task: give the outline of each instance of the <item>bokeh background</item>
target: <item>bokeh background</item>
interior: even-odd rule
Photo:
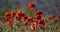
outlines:
[[[21,8],[23,12],[25,12],[28,15],[28,14],[34,16],[34,17],[37,16],[37,15],[34,16],[34,12],[33,11],[38,11],[38,10],[42,10],[44,12],[42,16],[42,18],[44,18],[46,20],[45,22],[47,23],[45,25],[46,25],[46,27],[42,25],[43,30],[44,29],[43,31],[45,31],[45,29],[48,31],[52,32],[51,31],[56,31],[57,32],[59,31],[60,32],[60,16],[58,17],[58,15],[60,15],[60,0],[0,0],[0,32],[3,31],[3,32],[6,32],[7,31],[7,32],[9,31],[12,32],[12,31],[19,31],[23,29],[23,30],[29,31],[30,32],[31,30],[30,30],[30,27],[31,25],[30,26],[26,26],[24,24],[25,21],[21,17],[22,20],[20,24],[20,19],[17,18],[18,20],[17,21],[13,21],[13,19],[16,20],[15,18],[16,18],[16,15],[15,15],[15,18],[14,17],[11,17],[11,19],[9,19],[6,17],[6,19],[4,18],[4,16],[7,16],[5,14],[8,11],[11,12],[11,11],[15,11],[16,12],[15,10],[18,10],[18,12],[20,11],[17,8]],[[28,5],[29,3],[34,2],[36,4],[36,7],[34,7],[34,10],[31,12],[31,10],[28,8]],[[9,26],[8,26],[11,21],[12,23],[11,25],[14,27],[11,27],[11,29],[8,29]],[[37,23],[34,21],[33,25],[35,23],[35,27]],[[40,30],[38,30],[38,28],[36,28],[36,31],[38,30],[39,32]],[[48,18],[50,19],[50,21],[47,21]],[[15,6],[17,7],[16,9],[14,9]],[[8,19],[9,21],[7,22],[6,19]],[[51,14],[51,17],[48,14]],[[7,15],[11,15],[9,13]],[[27,25],[32,24],[30,23]],[[20,14],[17,14],[17,15],[20,15]],[[36,20],[33,18],[33,20]],[[59,19],[56,19],[56,18],[59,18]],[[55,23],[54,25],[53,23]],[[23,27],[22,29],[21,27]],[[44,27],[46,28],[44,29]],[[38,15],[39,18],[39,15]],[[29,17],[29,16],[26,16]],[[12,21],[9,20],[12,20]],[[15,22],[17,22],[15,23]],[[21,25],[19,26],[19,25]],[[18,27],[16,28],[16,27]],[[25,29],[25,28],[27,28]],[[41,16],[41,15],[40,15]],[[46,17],[45,16],[46,16]],[[49,17],[48,16],[49,16]],[[45,17],[45,18],[44,17]],[[40,21],[39,21],[40,22]],[[19,24],[18,23],[19,23]],[[13,25],[12,25],[13,24]]]
[[[10,3],[9,5],[12,6],[20,6],[23,11],[23,8],[28,7],[28,4],[31,2],[35,2],[36,5],[35,10],[40,10],[41,9],[45,12],[47,12],[45,14],[49,13],[55,15],[60,15],[60,0],[8,0]],[[7,0],[0,0],[0,9],[5,9],[3,8],[7,6],[5,3]]]

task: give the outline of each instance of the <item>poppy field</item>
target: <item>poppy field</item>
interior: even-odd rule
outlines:
[[[37,6],[36,5],[34,2],[31,2],[28,4],[28,8],[25,8],[24,12],[21,8],[22,7],[16,6],[12,7],[11,11],[5,11],[1,10],[0,13],[0,32],[60,32],[60,15],[59,15],[55,16],[57,15],[52,15],[49,13],[46,14],[48,15],[44,15],[45,12],[41,9],[41,10],[34,11],[36,10],[33,9]],[[4,10],[9,10],[7,9],[6,9]],[[7,7],[6,6],[6,8],[7,8]]]

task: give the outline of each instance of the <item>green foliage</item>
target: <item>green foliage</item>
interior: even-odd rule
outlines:
[[[33,11],[31,11],[28,7],[24,7],[23,11],[24,11],[27,16],[34,16],[35,15]]]

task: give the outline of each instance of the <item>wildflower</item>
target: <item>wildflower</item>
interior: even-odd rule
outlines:
[[[31,25],[31,30],[34,31],[35,30],[35,26],[33,25]]]
[[[11,13],[10,12],[6,12],[5,15],[6,17],[11,16]]]
[[[6,17],[5,15],[4,17],[7,22],[10,18],[10,16]]]
[[[54,21],[52,23],[54,24],[59,20],[56,18],[52,20]]]
[[[39,28],[40,26],[42,25],[38,23],[39,24],[37,24]]]
[[[25,21],[27,19],[29,18],[26,16],[23,17]]]
[[[10,20],[8,19],[10,18],[5,18],[6,21]]]
[[[16,12],[11,12],[11,16],[17,15],[16,14]]]
[[[16,15],[16,19],[21,19],[21,16],[17,14]]]
[[[0,18],[0,21],[2,21],[2,18]]]
[[[17,19],[18,18],[14,17],[14,20],[17,21]]]
[[[45,21],[46,20],[42,19],[40,20],[41,24],[45,25]]]
[[[35,7],[35,3],[33,2],[32,2],[28,4],[29,9],[30,8],[34,8]]]
[[[6,22],[9,18],[10,20],[11,13],[10,12],[6,12],[4,16],[4,17],[6,20]]]
[[[40,29],[44,30],[43,29],[45,28],[44,25],[41,24],[40,27]]]
[[[26,21],[25,20],[24,25],[27,25],[28,23],[28,21]]]
[[[39,19],[41,20],[37,20],[38,24],[46,25],[45,24],[45,23],[44,19]]]
[[[17,15],[18,13],[18,16],[20,16],[22,17],[26,15],[21,11],[18,11]]]
[[[8,24],[8,28],[12,27],[13,23],[11,19]]]
[[[42,18],[41,17],[40,15],[36,15],[36,17],[34,17],[38,20]]]
[[[13,19],[16,21],[21,20],[21,17],[17,16]]]
[[[33,21],[32,17],[30,15],[27,20],[29,21]]]
[[[34,14],[38,15],[42,15],[44,13],[42,11],[38,11]]]
[[[58,17],[58,19],[60,19],[60,15],[56,17]]]
[[[48,17],[47,17],[48,22],[49,21],[53,18],[49,15]]]
[[[43,30],[44,29],[44,25],[42,24],[38,24],[38,29],[42,29]]]

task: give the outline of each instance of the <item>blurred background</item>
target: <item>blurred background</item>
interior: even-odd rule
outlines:
[[[60,15],[60,0],[0,0],[0,9],[4,9],[6,6],[20,6],[23,11],[23,8],[28,7],[28,5],[30,2],[35,2],[36,5],[36,7],[35,7],[35,11],[42,9],[43,11],[46,12],[46,15],[47,13],[53,14],[53,15]],[[8,2],[7,2],[8,1]],[[6,4],[7,3],[7,4]]]
[[[15,20],[16,17],[15,18],[14,17],[11,17],[13,19],[12,22],[14,22],[13,24],[13,27],[12,26],[10,30],[8,28],[7,24],[9,24],[9,22],[11,22],[10,20],[9,22],[5,21],[4,15],[5,16],[5,13],[6,11],[10,11],[11,12],[11,11],[15,11],[15,10],[17,11],[18,9],[16,8],[16,9],[13,9],[15,7],[21,8],[23,12],[24,11],[28,15],[29,14],[35,17],[33,14],[34,14],[34,12],[31,13],[31,10],[29,10],[28,5],[29,3],[34,2],[36,4],[36,7],[34,7],[34,11],[42,10],[44,12],[42,17],[43,19],[47,20],[47,19],[44,19],[48,17],[48,14],[50,14],[53,15],[53,19],[52,20],[57,20],[57,21],[54,21],[53,22],[51,20],[47,22],[47,21],[45,21],[46,22],[46,27],[48,31],[50,31],[51,32],[51,30],[60,31],[60,20],[59,19],[60,19],[60,16],[59,16],[59,19],[56,19],[56,17],[55,16],[60,15],[60,0],[0,0],[0,32],[3,31],[6,32],[8,29],[10,32],[14,30],[14,31],[18,31],[18,29],[20,29],[19,31],[21,30],[21,27],[23,27],[24,26],[24,29],[25,29],[25,25],[23,23],[25,23],[24,19],[23,21],[21,21],[21,24],[19,18],[18,21],[15,21],[15,22],[13,20]],[[26,28],[30,27],[30,26],[26,26]],[[36,23],[34,22],[35,26],[36,26]],[[12,20],[7,18],[5,19]],[[26,29],[29,30],[29,32],[31,31],[29,29]],[[54,23],[56,22],[56,24],[53,24]],[[42,27],[44,28],[45,26],[43,27],[43,24]],[[7,14],[7,15],[10,15],[10,14]],[[33,18],[33,20],[36,20]],[[15,22],[18,22],[15,24]],[[44,16],[45,18],[43,18]],[[50,17],[49,19],[51,19]],[[53,24],[52,26],[51,24]],[[44,29],[44,31],[46,30]],[[39,14],[38,17],[39,17]],[[2,21],[4,21],[2,22]],[[41,22],[39,21],[39,22]],[[20,24],[20,26],[19,25]],[[14,26],[14,25],[16,25]],[[13,28],[15,28],[13,29]],[[26,11],[27,10],[27,11]],[[19,15],[19,14],[18,14]],[[46,17],[45,16],[46,16]],[[54,17],[55,17],[55,18]],[[4,19],[3,18],[4,18]],[[19,24],[18,24],[19,23]],[[19,26],[19,27],[18,27]],[[17,28],[16,27],[17,27]],[[23,28],[22,28],[23,29]],[[15,30],[14,30],[15,29]],[[40,30],[39,31],[40,31]]]

